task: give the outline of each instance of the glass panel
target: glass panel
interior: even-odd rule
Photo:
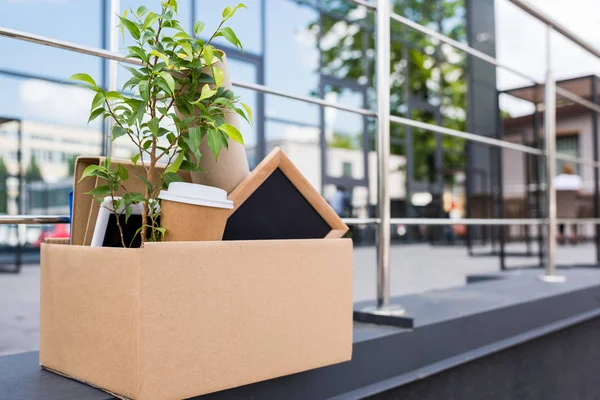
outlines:
[[[244,0],[243,3],[249,8],[238,10],[235,16],[226,23],[231,27],[242,42],[245,52],[257,54],[261,54],[261,0]],[[213,1],[207,0],[191,0],[196,2],[195,5],[196,12],[195,19],[207,23],[202,35],[205,38],[213,33],[221,19],[223,9],[227,6],[232,6],[238,3],[236,2]],[[223,38],[219,37],[214,40],[216,47],[220,45],[231,48],[233,46]],[[269,13],[274,13],[277,11],[269,9]],[[281,19],[287,20],[285,17]]]
[[[78,1],[52,1],[36,0],[26,1],[0,0],[0,26],[11,28],[93,47],[102,47],[102,9],[100,0]],[[21,74],[31,74],[63,80],[77,72],[85,72],[101,83],[101,59],[8,38],[0,38],[0,46],[2,53],[0,60],[0,70],[6,70]]]
[[[267,0],[267,15],[266,34],[269,40],[266,44],[265,54],[266,74],[266,84],[271,88],[290,93],[302,95],[318,94],[318,82],[319,54],[317,48],[318,22],[318,12],[311,7],[299,5],[292,1],[272,0]],[[283,99],[272,97],[269,101],[268,110],[276,108],[278,112],[283,112],[287,115],[276,115],[281,118],[289,118],[304,119],[304,114],[310,113],[311,106],[293,102],[295,113],[288,113]],[[293,18],[284,18],[280,16],[293,16]]]

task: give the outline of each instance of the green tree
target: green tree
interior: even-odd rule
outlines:
[[[351,136],[334,132],[331,139],[329,141],[328,145],[333,148],[339,148],[353,150],[360,149],[360,139],[361,135]]]
[[[402,24],[392,21],[391,32],[391,109],[393,115],[406,116],[425,122],[465,131],[465,116],[467,85],[465,71],[466,58],[463,54],[446,46],[441,46],[422,33],[406,27]],[[370,11],[366,16],[356,11],[357,5],[337,0],[324,0],[321,21],[321,34],[324,39],[321,44],[323,73],[364,83],[373,88],[375,65],[375,57],[371,49],[375,49],[374,26],[374,14]],[[393,0],[393,11],[423,25],[434,29],[458,41],[465,41],[466,33],[464,15],[464,0]],[[418,129],[412,129],[415,179],[430,179],[431,175],[428,164],[436,149],[436,137],[434,133]],[[444,135],[441,142],[444,150],[443,169],[455,169],[465,167],[465,143],[462,139]],[[392,154],[406,154],[405,142],[406,126],[391,124]],[[412,106],[411,114],[407,115],[407,94],[417,104],[439,105],[441,112],[441,121],[436,120],[432,107]],[[318,27],[318,22],[313,22],[309,28],[313,30]],[[331,87],[331,91],[343,91],[341,87]],[[375,135],[373,126],[368,135]]]
[[[0,157],[0,214],[6,214],[8,211],[8,189],[7,185],[8,177],[8,170],[4,161],[2,157]]]
[[[29,165],[26,170],[25,175],[26,181],[30,182],[43,180],[41,170],[37,162],[35,155],[32,154]]]

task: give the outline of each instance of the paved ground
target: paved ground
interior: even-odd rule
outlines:
[[[469,257],[464,247],[431,246],[426,245],[393,246],[391,254],[391,284],[392,296],[463,285],[467,274],[493,272],[498,271],[499,265],[497,257]],[[0,274],[0,355],[38,349],[39,333],[39,266],[25,266],[20,275]],[[376,291],[375,276],[375,267],[376,253],[373,247],[355,249],[354,278],[354,301],[374,299]],[[569,264],[592,263],[595,257],[592,245],[584,245],[575,247],[558,247],[557,260],[559,264]],[[528,266],[536,263],[538,258],[510,257],[507,261],[508,267]],[[519,245],[510,245],[507,250],[511,252],[523,252],[526,247]],[[477,248],[478,252],[489,252],[489,248]]]

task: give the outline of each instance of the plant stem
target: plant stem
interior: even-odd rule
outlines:
[[[120,223],[120,218],[121,214],[117,212],[117,205],[118,205],[115,201],[114,196],[114,192],[111,188],[111,200],[113,207],[113,213],[115,216],[116,222],[119,232],[122,246],[125,248],[127,247],[125,243],[123,231],[122,227]]]

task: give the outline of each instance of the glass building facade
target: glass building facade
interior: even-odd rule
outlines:
[[[353,107],[376,109],[374,73],[374,14],[365,8],[344,0],[245,0],[248,9],[241,10],[230,22],[245,46],[243,54],[217,39],[216,44],[227,51],[232,78],[236,81],[261,84],[282,92],[305,96],[315,96]],[[39,166],[41,178],[50,188],[55,184],[62,189],[71,174],[75,155],[101,155],[103,126],[100,122],[86,123],[92,94],[69,83],[68,76],[84,71],[106,87],[108,64],[106,60],[7,38],[0,38],[0,119],[6,122],[0,125],[0,155],[7,178],[0,178],[0,192],[4,189],[7,211],[28,213],[65,212],[59,207],[45,207],[43,202],[26,200],[28,184],[39,177],[26,177],[20,186],[13,181],[18,172],[18,137],[20,131],[23,169],[27,176]],[[282,147],[314,186],[327,197],[341,188],[351,198],[345,216],[373,217],[376,198],[375,120],[359,115],[244,89],[234,88],[253,109],[256,123],[243,129],[251,166],[255,165],[275,146]],[[391,67],[392,113],[462,130],[467,127],[467,61],[464,54],[398,23],[392,23]],[[456,175],[465,165],[465,143],[460,139],[393,125],[390,186],[395,216],[423,214],[407,199],[419,192],[433,193],[433,216],[443,215],[442,194],[457,183]],[[0,26],[20,30],[97,48],[109,48],[109,0],[0,0]],[[465,0],[393,0],[393,11],[461,42],[467,42],[467,16]],[[179,18],[191,31],[195,20],[206,21],[208,32],[218,19],[227,1],[179,0]],[[159,8],[159,0],[120,0],[121,11],[143,5]],[[113,156],[126,158],[132,152],[127,143],[116,141]],[[119,85],[128,80],[128,71],[119,67]],[[127,47],[127,41],[119,39],[120,48]],[[19,186],[23,194],[18,202]]]

